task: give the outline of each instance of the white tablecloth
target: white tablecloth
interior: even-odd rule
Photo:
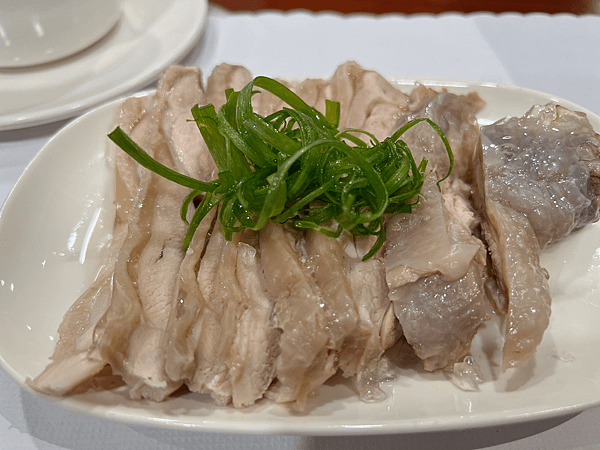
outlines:
[[[201,66],[207,75],[220,61],[245,65],[255,74],[283,77],[306,76],[330,76],[338,64],[351,59],[387,75],[450,78],[504,82],[553,93],[600,114],[600,16],[496,15],[382,16],[288,13],[231,14],[211,7],[205,32],[193,50],[181,63]],[[522,424],[464,431],[369,437],[311,437],[217,434],[130,426],[66,411],[30,394],[0,369],[0,450],[31,449],[51,450],[74,449],[191,449],[204,448],[227,449],[356,449],[360,448],[453,449],[600,449],[600,407],[575,416]],[[66,123],[62,122],[27,129],[0,132],[0,204],[4,200],[29,162],[51,136]]]

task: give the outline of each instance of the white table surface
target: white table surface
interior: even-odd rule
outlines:
[[[454,78],[508,83],[544,91],[570,100],[600,114],[600,16],[496,15],[382,16],[290,13],[233,14],[211,7],[205,32],[195,47],[181,64],[201,66],[207,75],[216,64],[226,62],[245,65],[255,74],[283,77],[331,75],[338,64],[350,59],[389,76]],[[584,411],[578,415],[516,425],[450,432],[361,437],[310,437],[219,434],[130,426],[66,411],[25,391],[0,368],[0,450],[127,449],[304,449],[433,449],[600,449],[600,408]],[[0,204],[4,200],[33,156],[67,121],[0,133]]]

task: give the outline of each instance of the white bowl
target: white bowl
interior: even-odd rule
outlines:
[[[60,59],[76,53],[92,45],[108,33],[118,21],[121,11],[121,0],[3,0],[0,9],[0,67],[21,67],[46,63]]]

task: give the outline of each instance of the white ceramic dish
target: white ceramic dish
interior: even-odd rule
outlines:
[[[443,373],[427,373],[417,368],[402,368],[395,380],[382,384],[389,398],[381,403],[367,404],[359,401],[351,386],[338,379],[326,383],[309,399],[306,414],[295,414],[284,406],[265,401],[243,410],[215,406],[207,395],[185,394],[160,403],[130,400],[123,388],[106,391],[93,390],[63,398],[42,397],[67,409],[128,423],[205,431],[323,435],[400,433],[470,428],[519,422],[570,414],[600,404],[600,342],[598,336],[600,314],[600,224],[594,224],[570,236],[567,241],[543,253],[543,264],[549,270],[554,303],[551,324],[533,360],[524,369],[502,373],[499,368],[501,345],[497,324],[488,322],[475,339],[472,352],[484,371],[485,379],[479,392],[464,392],[455,387]],[[63,315],[93,277],[99,264],[99,248],[109,232],[112,219],[111,155],[105,155],[106,136],[118,102],[112,102],[81,117],[60,131],[34,159],[7,200],[0,215],[0,363],[15,380],[26,388],[25,380],[40,373],[53,350],[57,329]],[[572,103],[538,92],[509,86],[441,80],[421,80],[426,83],[458,92],[477,90],[488,103],[480,114],[481,123],[488,123],[509,114],[521,115],[533,104],[553,100],[572,108],[582,110]],[[596,130],[600,130],[600,117],[586,110]],[[399,79],[400,86],[409,89],[415,82]]]
[[[207,0],[124,0],[121,18],[115,27],[102,39],[90,47],[74,55],[52,63],[26,68],[0,69],[0,130],[16,129],[56,121],[74,116],[89,108],[137,89],[155,80],[163,69],[184,57],[198,41],[206,21],[208,5]]]
[[[3,0],[2,11],[0,18],[0,27],[2,31],[3,49],[0,53],[0,67],[22,67],[51,62],[78,52],[98,41],[112,29],[119,19],[121,11],[121,0],[79,0],[75,2],[69,2],[49,0]]]

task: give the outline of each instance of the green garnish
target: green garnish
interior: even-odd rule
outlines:
[[[380,142],[372,135],[360,130],[338,130],[340,103],[327,101],[325,116],[280,83],[267,77],[257,77],[239,92],[226,91],[227,100],[217,113],[213,105],[192,107],[192,114],[219,170],[218,178],[207,183],[180,174],[154,160],[118,127],[107,136],[139,163],[155,173],[192,190],[182,205],[181,216],[186,223],[188,207],[196,197],[203,196],[196,210],[183,245],[183,251],[187,250],[195,231],[202,219],[211,209],[220,204],[218,219],[225,238],[231,241],[233,233],[246,229],[259,230],[270,220],[277,223],[289,221],[298,229],[314,229],[332,237],[338,237],[344,229],[356,235],[377,235],[376,243],[362,260],[370,259],[380,249],[385,240],[384,214],[410,213],[423,186],[427,160],[416,163],[406,143],[400,139],[401,135],[417,123],[425,121],[434,129],[443,141],[450,160],[449,175],[453,165],[453,155],[448,142],[441,129],[429,119],[417,119],[406,124],[391,136]],[[289,105],[265,118],[254,112],[251,101],[257,87],[272,93]]]

